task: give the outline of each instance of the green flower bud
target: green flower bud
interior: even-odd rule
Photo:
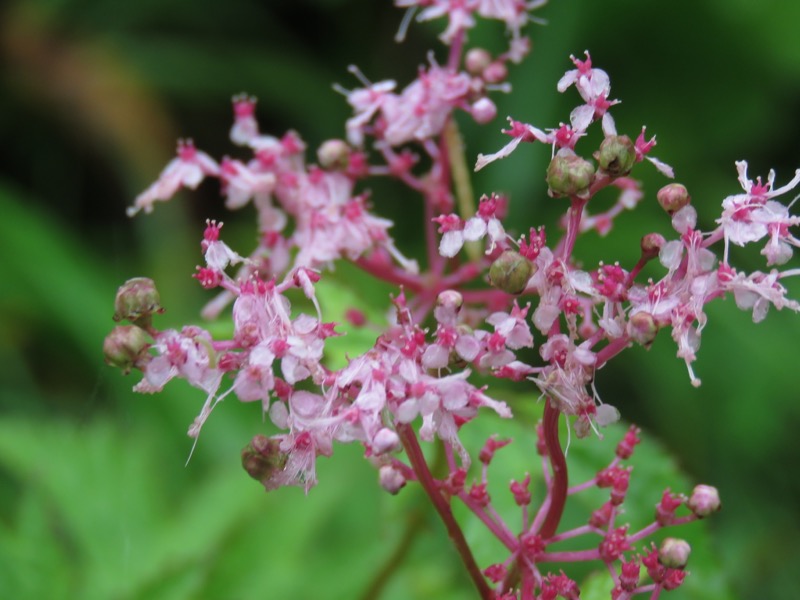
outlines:
[[[662,208],[670,215],[674,214],[682,208],[690,203],[691,199],[686,187],[678,183],[671,183],[661,188],[657,194],[657,199]]]
[[[642,311],[636,313],[629,319],[626,330],[632,340],[647,348],[652,344],[659,330],[659,327],[654,318],[650,313]]]
[[[658,551],[658,559],[660,564],[668,568],[679,569],[683,569],[687,564],[691,549],[690,545],[684,540],[670,537],[663,540]]]
[[[151,314],[164,312],[164,310],[160,305],[160,297],[152,279],[141,277],[128,280],[118,289],[115,300],[115,313],[113,317],[115,321],[126,320],[146,328],[149,326]]]
[[[489,271],[489,278],[491,285],[501,290],[510,294],[519,294],[523,292],[527,284],[534,272],[534,266],[532,262],[514,250],[507,250],[500,255],[492,264]]]
[[[555,197],[569,195],[580,195],[587,192],[594,178],[594,168],[591,163],[571,152],[565,153],[559,152],[553,159],[548,167],[546,179],[551,195]]]
[[[148,358],[147,350],[149,346],[147,333],[137,325],[116,326],[104,340],[103,350],[106,363],[112,366],[121,368],[124,374],[128,374],[132,368],[139,366]]]
[[[242,466],[251,477],[266,486],[271,477],[278,471],[283,469],[287,460],[287,455],[280,451],[280,441],[259,434],[255,436],[249,444],[243,449],[241,454]]]
[[[628,136],[619,136],[613,135],[605,138],[601,144],[598,151],[595,155],[600,169],[613,177],[617,177],[625,175],[629,173],[635,162],[636,155],[634,144]]]

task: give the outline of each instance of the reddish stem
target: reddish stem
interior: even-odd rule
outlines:
[[[428,468],[427,463],[413,431],[409,425],[398,425],[397,430],[412,467],[420,483],[445,525],[449,535],[467,569],[470,576],[482,599],[487,600],[493,599],[494,595],[476,562],[460,527],[454,517],[449,503],[439,490],[436,481]]]
[[[357,258],[353,263],[364,271],[383,281],[404,287],[414,293],[418,293],[424,289],[424,284],[419,275],[411,274],[394,266],[381,258],[373,256]]]
[[[568,477],[566,461],[560,444],[558,427],[559,423],[560,411],[552,406],[549,397],[545,403],[543,422],[544,439],[553,474],[550,490],[550,505],[544,521],[539,531],[539,535],[546,540],[555,534],[563,514],[567,497],[568,483]]]
[[[563,244],[557,251],[557,256],[563,260],[568,261],[573,251],[575,242],[580,231],[580,225],[582,218],[583,210],[589,199],[578,198],[577,196],[573,196],[571,200],[571,205],[568,214],[566,237],[562,240]]]

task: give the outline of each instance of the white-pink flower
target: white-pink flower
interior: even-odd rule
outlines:
[[[439,252],[443,257],[451,258],[458,254],[465,242],[477,241],[488,235],[490,244],[486,251],[487,254],[493,251],[496,245],[505,239],[505,231],[501,222],[496,213],[500,207],[500,198],[494,195],[490,197],[482,196],[477,213],[464,222],[456,214],[442,215],[432,219],[440,225],[439,232],[443,234],[439,247]]]
[[[723,202],[723,213],[717,222],[722,227],[725,241],[724,262],[728,260],[729,243],[741,246],[760,240],[769,235],[770,239],[762,252],[767,258],[769,265],[785,263],[792,255],[792,246],[796,247],[800,245],[800,241],[789,233],[789,228],[800,224],[800,217],[790,215],[788,207],[772,199],[790,191],[800,184],[800,168],[796,172],[792,180],[780,188],[774,189],[775,171],[769,171],[766,186],[759,177],[754,182],[747,177],[747,161],[738,161],[736,165],[740,183],[745,193],[728,196]]]
[[[259,135],[258,125],[255,116],[256,98],[245,94],[241,94],[234,97],[232,101],[235,121],[230,131],[230,138],[233,143],[241,146],[245,146],[249,144],[251,140]]]
[[[142,210],[146,213],[152,212],[154,202],[168,200],[182,187],[194,189],[199,185],[206,176],[219,176],[219,165],[207,154],[196,149],[191,140],[180,140],[178,144],[177,157],[170,161],[159,176],[158,180],[136,198],[133,206],[129,207],[126,212],[129,217],[133,216]]]
[[[612,135],[616,132],[614,122],[608,110],[613,105],[620,102],[616,100],[608,100],[610,89],[610,79],[607,73],[601,69],[593,68],[589,51],[585,51],[586,60],[582,61],[573,56],[570,57],[577,68],[566,72],[557,85],[558,92],[563,92],[571,86],[575,86],[585,103],[585,104],[575,108],[570,115],[570,120],[573,128],[578,131],[585,131],[591,122],[601,118],[605,135]]]

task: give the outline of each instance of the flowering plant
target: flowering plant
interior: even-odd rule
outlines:
[[[154,394],[176,376],[205,392],[206,400],[188,433],[196,442],[215,405],[232,393],[243,402],[257,401],[279,434],[256,436],[241,454],[244,468],[268,490],[298,485],[308,492],[317,483],[316,460],[332,455],[335,443],[360,443],[386,491],[396,495],[408,482],[418,482],[441,518],[478,593],[484,598],[577,598],[581,588],[569,572],[571,563],[596,560],[607,568],[611,598],[653,597],[682,585],[690,548],[684,540],[666,537],[658,547],[646,541],[655,531],[708,516],[720,508],[716,489],[698,484],[689,496],[661,489],[653,522],[634,531],[620,521],[632,471],[625,465],[639,442],[639,429],[630,427],[607,466],[585,482],[571,486],[559,422],[563,414],[576,438],[594,435],[619,419],[618,410],[600,398],[594,385],[599,370],[633,343],[649,348],[660,330],[668,327],[694,386],[701,385],[693,367],[706,321],[705,304],[729,295],[758,322],[771,306],[799,311],[780,281],[799,271],[784,268],[798,242],[789,229],[799,222],[778,199],[800,184],[800,169],[789,182],[776,188],[774,173],[752,180],[743,161],[736,164],[743,192],[726,198],[713,230],[703,231],[686,187],[667,183],[656,196],[670,218],[675,240],[651,232],[642,236],[640,260],[627,267],[606,257],[586,271],[573,254],[582,234],[609,235],[617,215],[634,208],[645,195],[631,171],[645,160],[670,179],[672,168],[651,155],[656,140],[642,129],[632,138],[616,131],[608,73],[594,66],[588,51],[556,83],[559,93],[575,89],[581,98],[564,123],[546,129],[509,119],[509,142],[496,153],[478,155],[476,170],[514,153],[524,141],[544,143],[553,151],[545,179],[549,196],[566,207],[558,224],[531,223],[519,231],[505,222],[509,199],[498,191],[474,200],[455,114],[463,111],[481,125],[497,116],[491,94],[508,91],[507,70],[527,56],[531,45],[523,30],[543,2],[452,2],[397,0],[407,10],[400,37],[412,20],[448,20],[440,38],[448,50],[443,65],[430,56],[414,81],[398,92],[394,81],[371,82],[353,66],[362,88],[339,88],[355,112],[345,125],[346,137],[321,144],[315,165],[305,161],[306,144],[295,131],[276,137],[260,132],[254,98],[235,96],[231,140],[248,151],[247,158],[215,160],[187,140],[179,142],[178,155],[129,210],[131,217],[210,177],[219,178],[228,209],[238,209],[252,201],[258,216],[258,246],[244,257],[221,240],[222,223],[208,220],[201,244],[204,262],[194,275],[203,287],[219,291],[202,315],[213,319],[232,305],[233,332],[229,339],[216,339],[200,326],[158,330],[152,317],[163,310],[154,283],[145,277],[129,280],[117,293],[115,320],[130,321],[109,334],[105,347],[108,362],[144,373],[135,390]],[[536,507],[527,473],[509,487],[522,519],[518,528],[496,509],[487,490],[490,466],[509,439],[492,434],[477,455],[462,442],[462,430],[485,413],[513,419],[512,408],[486,384],[486,376],[512,381],[543,403],[543,420],[530,430],[541,458],[546,495]],[[346,315],[350,328],[379,328],[373,346],[337,369],[326,352],[342,325],[325,320],[321,282],[338,261],[348,261],[375,278],[395,285],[386,325],[373,324],[355,305]],[[426,248],[423,267],[403,253],[390,235],[392,222],[376,215],[364,180],[391,176],[422,199]],[[501,544],[506,554],[490,564],[479,565],[452,507],[461,502]],[[590,488],[609,489],[608,499],[592,512],[584,526],[559,531],[568,498]],[[466,43],[477,18],[500,20],[508,30],[508,50],[496,55]],[[759,242],[769,270],[749,273],[730,265],[729,248]],[[607,188],[617,196],[609,210],[594,210],[591,200]],[[595,150],[584,150],[582,139],[599,124],[603,140]],[[440,473],[424,445],[439,449],[445,466]],[[560,550],[560,541],[585,539],[582,550]],[[660,265],[657,276],[644,277],[651,262]],[[480,470],[469,472],[476,455]]]

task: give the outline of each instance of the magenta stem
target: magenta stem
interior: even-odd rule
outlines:
[[[544,438],[553,475],[550,487],[549,498],[549,508],[544,521],[539,531],[539,535],[545,540],[552,537],[555,533],[562,517],[566,502],[568,486],[568,475],[566,461],[560,444],[558,427],[559,423],[560,411],[552,406],[550,399],[546,399],[544,411],[543,424]]]
[[[414,432],[409,425],[403,425],[397,426],[397,431],[413,469],[420,483],[446,527],[448,534],[463,562],[475,586],[483,600],[492,600],[494,595],[476,562],[460,527],[455,519],[448,501],[439,490],[437,483],[430,471]]]

